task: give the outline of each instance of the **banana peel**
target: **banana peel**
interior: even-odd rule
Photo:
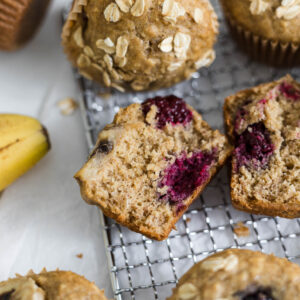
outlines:
[[[41,125],[39,121],[31,117],[14,114],[0,114],[0,192],[35,165],[51,148],[48,134],[46,129]]]

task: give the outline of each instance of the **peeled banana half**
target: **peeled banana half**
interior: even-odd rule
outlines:
[[[10,184],[36,164],[50,149],[50,143],[47,131],[40,123],[39,121],[31,117],[14,114],[0,114],[0,192]]]

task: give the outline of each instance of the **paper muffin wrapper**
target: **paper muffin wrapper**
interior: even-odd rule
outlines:
[[[4,1],[0,1],[0,49],[7,50],[13,50],[20,47],[24,44],[33,36],[40,24],[43,18],[47,8],[50,0],[8,0]]]
[[[87,4],[88,0],[74,0],[70,11],[67,19],[63,27],[62,33],[61,36],[63,43],[66,42],[68,42],[68,40],[71,34],[72,28],[73,27],[75,22],[78,18],[78,17],[81,13],[82,15],[83,7],[87,6]]]
[[[247,52],[249,56],[256,60],[273,66],[282,67],[288,67],[296,65],[300,63],[300,44],[292,43],[284,43],[279,41],[267,39],[255,34],[239,25],[227,15],[225,10],[225,15],[230,29],[233,35],[242,49]]]

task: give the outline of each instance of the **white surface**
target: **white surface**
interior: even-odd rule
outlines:
[[[31,268],[38,273],[44,266],[49,270],[57,269],[71,270],[85,276],[90,280],[95,281],[98,286],[105,289],[107,296],[112,297],[108,270],[97,209],[84,203],[81,199],[78,186],[73,178],[74,174],[83,163],[87,155],[87,149],[79,109],[73,116],[62,116],[56,104],[60,100],[68,96],[78,98],[78,92],[76,88],[70,66],[63,53],[60,44],[60,13],[64,1],[54,0],[40,32],[30,44],[20,51],[13,53],[0,53],[0,113],[4,112],[26,114],[37,118],[48,128],[52,144],[52,150],[30,171],[4,191],[0,198],[0,281],[12,276],[16,273],[25,274]],[[80,253],[84,254],[82,260],[75,256]]]

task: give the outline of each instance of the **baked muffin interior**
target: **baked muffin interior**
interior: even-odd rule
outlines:
[[[276,207],[276,204],[291,205],[300,205],[300,180],[299,176],[300,164],[300,86],[288,76],[279,81],[271,84],[263,85],[257,88],[239,93],[237,96],[229,97],[225,105],[225,114],[230,136],[234,139],[235,146],[232,163],[232,189],[233,203],[255,211],[259,213],[293,216],[300,214],[300,209],[289,212],[285,212],[283,207]]]
[[[217,131],[211,130],[198,113],[186,104],[183,100],[173,96],[165,98],[158,97],[147,101],[142,104],[134,104],[120,111],[116,116],[114,122],[106,127],[99,135],[97,144],[86,165],[77,173],[76,177],[80,184],[83,197],[89,202],[100,206],[106,214],[132,229],[158,239],[166,238],[177,220],[216,171],[217,166],[224,162],[230,151],[230,147],[224,136]]]

